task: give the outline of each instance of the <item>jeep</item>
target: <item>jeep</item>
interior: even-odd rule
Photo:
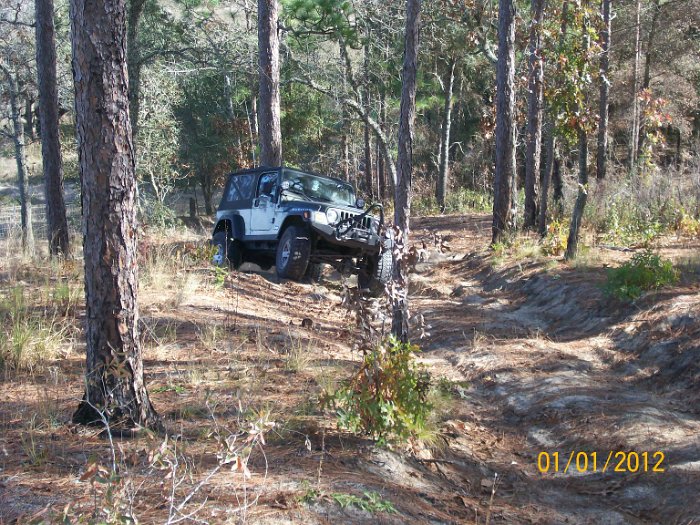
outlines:
[[[255,263],[265,270],[275,265],[277,274],[281,278],[316,281],[320,279],[324,263],[332,266],[344,275],[357,274],[359,288],[367,290],[373,295],[379,295],[391,278],[392,266],[391,238],[384,234],[383,207],[379,204],[373,204],[366,209],[364,201],[357,198],[353,186],[342,180],[285,167],[279,168],[258,168],[236,172],[229,175],[217,213],[211,244],[218,247],[212,261],[218,265],[226,264],[235,269],[245,262]]]

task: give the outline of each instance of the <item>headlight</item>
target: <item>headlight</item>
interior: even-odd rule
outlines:
[[[334,209],[331,208],[326,211],[326,216],[327,220],[330,225],[334,225],[338,222],[339,216],[338,212]]]
[[[375,219],[372,219],[370,223],[370,232],[373,234],[377,235],[378,233],[379,226],[379,222]]]

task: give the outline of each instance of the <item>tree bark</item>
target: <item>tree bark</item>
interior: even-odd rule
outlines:
[[[282,149],[280,115],[280,99],[279,76],[280,71],[278,25],[279,6],[277,0],[258,0],[258,42],[260,83],[259,96],[260,100],[259,109],[259,134],[261,149],[261,165],[271,167],[282,166]]]
[[[651,74],[651,67],[653,56],[653,49],[658,25],[658,21],[661,11],[660,0],[655,0],[652,7],[653,13],[646,44],[645,53],[645,61],[641,92],[650,88]],[[637,148],[638,154],[643,151],[646,135],[645,127],[640,114],[639,119],[638,147]]]
[[[450,139],[452,119],[454,81],[454,75],[456,64],[456,59],[452,57],[448,65],[447,81],[445,85],[442,129],[441,134],[439,169],[436,192],[436,199],[440,209],[441,213],[445,213],[446,203],[446,197],[449,180],[449,161]]]
[[[129,78],[129,104],[132,133],[132,139],[135,144],[137,140],[140,109],[140,92],[142,63],[141,56],[141,50],[138,41],[139,24],[146,4],[146,0],[128,0],[127,46],[127,66]]]
[[[611,31],[611,8],[612,0],[602,0],[603,28],[601,32],[600,83],[599,122],[598,128],[597,145],[596,178],[600,180],[605,178],[607,169],[608,131],[609,103],[609,97],[610,83],[608,78],[609,64],[609,55]]]
[[[417,65],[420,31],[421,0],[406,0],[405,42],[398,141],[397,177],[394,220],[398,233],[397,242],[394,247],[392,310],[393,315],[392,326],[392,334],[401,341],[407,342],[409,337],[408,278],[407,255],[410,224],[410,210],[412,194],[412,149],[416,109]]]
[[[547,229],[548,191],[551,180],[553,183],[553,198],[556,203],[560,202],[562,195],[562,182],[559,167],[559,163],[556,154],[555,120],[550,108],[547,114],[544,127],[545,163],[545,167],[541,176],[541,188],[539,218],[538,230],[540,234],[544,236]],[[569,0],[564,0],[562,7],[561,20],[559,36],[559,48],[563,46],[568,28],[568,20]],[[561,65],[557,63],[557,70],[561,70]]]
[[[544,128],[544,151],[542,156],[544,160],[544,165],[541,169],[540,176],[540,199],[538,223],[538,232],[543,236],[546,234],[547,226],[548,196],[550,183],[552,176],[554,164],[555,144],[552,119],[548,118],[545,123]]]
[[[387,188],[386,163],[380,144],[377,143],[377,160],[378,182],[378,193],[379,199],[383,202],[386,198],[388,194]],[[384,86],[380,86],[379,113],[379,125],[383,132],[386,133],[386,92]]]
[[[36,54],[38,78],[40,130],[42,146],[42,162],[45,190],[47,226],[49,251],[52,256],[69,254],[69,236],[64,195],[61,150],[60,142],[56,64],[56,56],[53,0],[35,0],[36,30]]]
[[[36,136],[35,132],[34,113],[33,107],[35,102],[33,96],[28,95],[25,100],[25,109],[24,113],[25,127],[25,132],[29,137],[30,141],[35,140]]]
[[[640,24],[641,0],[636,0],[636,6],[635,11],[636,15],[635,36],[635,54],[633,64],[633,74],[632,83],[633,87],[632,94],[632,108],[631,129],[629,147],[629,168],[631,175],[636,172],[638,153],[639,127],[639,103],[638,99],[639,87],[639,66],[641,49],[640,38]]]
[[[588,194],[588,146],[587,133],[584,124],[579,120],[577,126],[577,130],[579,142],[579,158],[578,191],[572,215],[569,233],[565,255],[565,260],[572,260],[576,258],[578,251],[578,244],[581,224]],[[583,41],[582,52],[583,56],[587,55],[589,47],[589,36],[587,30],[588,28],[585,19],[582,26]],[[584,99],[578,101],[577,113],[581,116],[585,114],[585,107],[586,103],[584,94]]]
[[[527,147],[525,165],[525,183],[524,228],[533,228],[537,220],[537,183],[540,171],[541,148],[542,140],[543,94],[543,64],[541,56],[541,35],[544,18],[545,0],[532,0],[531,4],[532,12],[532,20],[530,30],[529,50],[528,111],[527,134]]]
[[[369,201],[374,199],[372,144],[371,143],[371,131],[369,126],[365,121],[364,128],[364,161],[365,187]],[[369,49],[371,36],[371,31],[368,26],[366,36],[367,42],[364,48],[363,73],[364,86],[363,87],[363,102],[366,108],[368,115],[371,111],[370,73],[369,75],[370,57]]]
[[[572,260],[576,258],[578,251],[578,243],[581,223],[585,206],[587,201],[588,189],[587,159],[588,153],[587,135],[582,126],[579,126],[578,134],[579,138],[579,163],[578,190],[571,221],[570,228],[565,255],[565,260]]]
[[[22,248],[24,255],[34,255],[34,240],[32,224],[31,198],[29,192],[25,145],[24,127],[23,126],[19,101],[19,85],[17,80],[16,73],[7,68],[4,64],[0,64],[2,70],[7,79],[10,103],[11,119],[13,127],[13,132],[12,136],[15,148],[15,153],[20,201],[20,205],[22,240]]]
[[[144,381],[141,344],[138,337],[137,276],[137,236],[135,163],[130,124],[126,56],[126,0],[71,0],[70,6],[75,94],[76,123],[82,191],[86,307],[86,334],[87,346],[85,395],[73,417],[75,423],[104,425],[104,418],[112,425],[127,430],[136,427],[161,428],[161,422],[150,401]]]
[[[515,187],[516,164],[515,155],[516,130],[515,123],[515,93],[514,89],[515,59],[514,45],[515,37],[515,16],[516,10],[514,0],[499,0],[499,44],[498,51],[496,109],[497,113],[496,130],[496,148],[492,237],[492,244],[501,241],[507,229],[515,227],[515,213],[512,193]]]

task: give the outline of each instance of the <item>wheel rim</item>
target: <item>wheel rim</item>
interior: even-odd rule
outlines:
[[[286,267],[290,257],[291,247],[291,243],[288,239],[282,247],[281,251],[280,264],[282,268]]]
[[[213,262],[214,264],[219,266],[223,265],[224,261],[224,250],[222,245],[218,243],[217,247],[218,247],[216,254],[213,257]]]

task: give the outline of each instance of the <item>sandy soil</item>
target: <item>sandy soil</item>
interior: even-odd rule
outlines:
[[[603,296],[604,268],[631,257],[631,253],[600,248],[590,251],[584,264],[569,266],[553,258],[513,256],[497,261],[484,251],[490,229],[485,215],[419,218],[414,224],[415,239],[425,239],[429,258],[418,263],[412,279],[412,311],[424,315],[430,335],[421,341],[420,359],[446,390],[431,439],[382,450],[368,440],[337,430],[333,415],[319,406],[322,396],[357,366],[357,329],[351,315],[341,305],[342,287],[331,275],[319,286],[278,281],[270,272],[243,271],[219,280],[207,265],[183,264],[160,281],[152,271],[141,297],[147,378],[152,398],[171,434],[166,448],[160,435],[117,440],[114,446],[120,477],[105,484],[85,474],[94,462],[109,468],[112,446],[100,432],[73,426],[69,418],[81,395],[82,350],[78,328],[67,343],[67,356],[32,374],[5,374],[0,403],[0,523],[54,522],[67,515],[134,515],[140,523],[166,523],[191,512],[192,519],[212,523],[443,523],[700,524],[700,303],[697,268],[688,262],[680,285],[645,296],[630,306]],[[230,437],[253,444],[247,468],[217,469],[217,455]],[[697,261],[698,241],[666,239],[661,252],[678,261]],[[343,494],[366,498],[374,492],[397,513],[340,505]],[[29,288],[46,286],[46,277],[19,271],[2,273],[3,294],[20,279]],[[436,233],[451,245],[446,254],[432,248]],[[79,328],[82,312],[78,307],[65,318]],[[169,503],[181,504],[203,479],[202,487],[175,513]],[[188,248],[180,245],[162,253],[176,259]],[[544,451],[551,459],[547,473],[537,470]],[[258,426],[266,431],[264,443],[256,438]],[[153,461],[159,449],[167,460]],[[167,458],[180,458],[176,468]]]

